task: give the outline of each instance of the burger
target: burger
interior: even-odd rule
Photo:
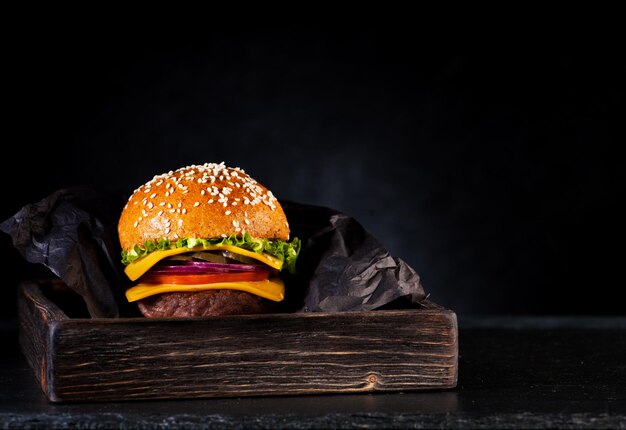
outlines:
[[[131,283],[125,292],[126,300],[136,303],[141,314],[146,317],[183,317],[267,313],[275,309],[285,296],[285,286],[280,272],[294,272],[301,244],[297,237],[290,240],[290,228],[282,206],[271,192],[238,167],[227,167],[223,162],[187,166],[155,176],[133,192],[121,213],[118,226],[124,271]]]

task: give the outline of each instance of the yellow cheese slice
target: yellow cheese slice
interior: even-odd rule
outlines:
[[[283,281],[278,278],[273,278],[260,281],[232,282],[227,282],[204,284],[185,285],[173,284],[150,284],[140,283],[128,289],[125,294],[129,302],[136,301],[152,295],[170,292],[194,292],[215,289],[230,289],[244,291],[274,301],[278,302],[283,300],[285,290]]]
[[[143,257],[138,259],[126,266],[124,271],[131,281],[135,281],[140,277],[159,261],[167,257],[188,252],[195,252],[201,250],[223,250],[255,259],[275,269],[279,270],[282,268],[283,262],[273,256],[263,253],[258,253],[230,245],[215,245],[206,247],[201,246],[192,248],[184,247],[152,252]]]

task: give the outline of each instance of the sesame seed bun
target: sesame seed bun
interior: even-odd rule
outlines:
[[[270,191],[239,168],[228,168],[223,164],[208,163],[201,165],[191,165],[156,176],[135,190],[122,211],[118,225],[120,243],[123,250],[131,249],[135,245],[142,245],[149,240],[155,241],[164,238],[175,241],[181,238],[213,238],[246,233],[254,237],[261,238],[289,240],[290,231],[285,214],[280,204]]]

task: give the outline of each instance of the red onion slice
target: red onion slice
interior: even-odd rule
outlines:
[[[150,273],[159,274],[185,274],[208,273],[221,273],[244,272],[271,271],[268,266],[261,264],[237,264],[217,263],[205,261],[168,261],[166,262],[157,264],[150,269]]]

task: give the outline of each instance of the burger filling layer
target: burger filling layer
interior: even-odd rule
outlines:
[[[150,296],[163,293],[174,292],[195,292],[216,289],[230,289],[243,291],[277,302],[284,300],[284,284],[282,280],[278,278],[273,278],[262,281],[246,282],[223,282],[204,284],[187,285],[171,284],[162,284],[156,285],[140,283],[126,291],[126,296],[129,302],[137,301]]]
[[[170,292],[190,292],[214,289],[233,289],[247,292],[274,301],[281,301],[284,297],[284,284],[276,274],[285,267],[292,273],[295,269],[295,261],[300,249],[300,241],[296,238],[291,242],[278,241],[274,243],[265,239],[258,241],[250,237],[245,238],[227,237],[217,242],[213,240],[186,239],[172,244],[165,240],[155,243],[148,243],[143,247],[136,247],[130,252],[123,253],[123,261],[127,263],[125,272],[130,279],[139,282],[125,292],[127,299],[132,302],[152,295]],[[247,249],[236,244],[248,244]],[[265,249],[274,250],[274,256]]]

